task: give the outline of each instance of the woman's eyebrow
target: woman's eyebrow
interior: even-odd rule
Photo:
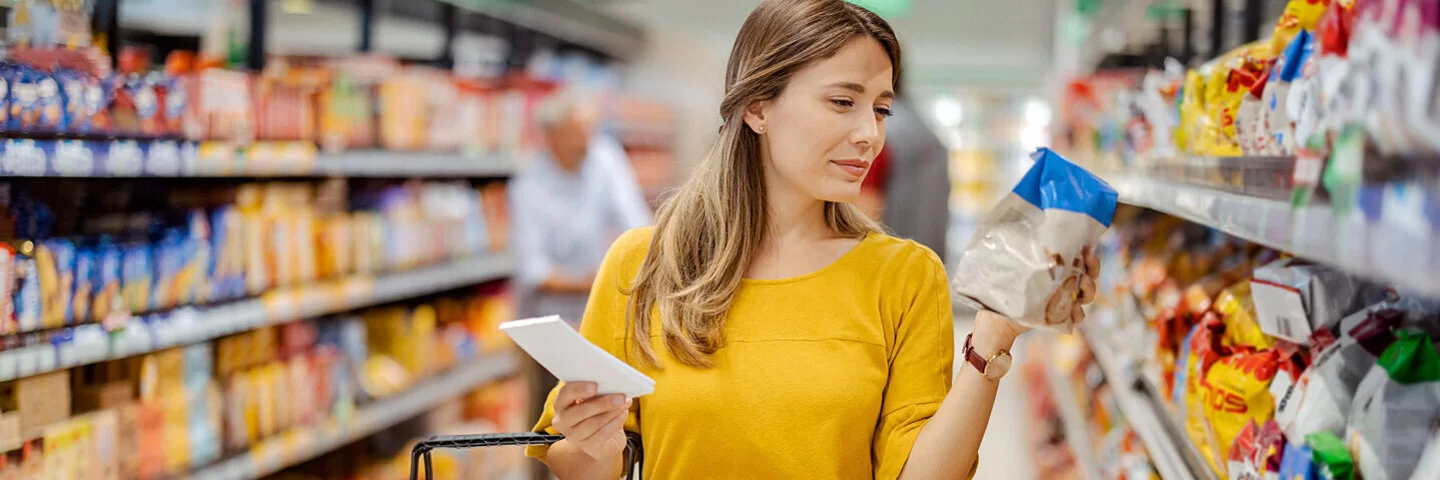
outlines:
[[[831,87],[835,87],[850,90],[855,92],[858,94],[864,94],[866,90],[864,86],[860,84],[852,82],[837,82],[829,85]],[[894,92],[890,90],[885,90],[878,96],[881,98],[893,99],[895,96]]]

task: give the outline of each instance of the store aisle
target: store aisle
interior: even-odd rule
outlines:
[[[1017,480],[1030,480],[1035,478],[1026,441],[1024,420],[1026,400],[1023,396],[1023,387],[1017,378],[1007,376],[1001,383],[995,406],[980,451],[980,463],[975,478],[980,479],[1001,478]],[[965,337],[973,330],[974,316],[961,314],[955,318],[955,352],[962,351]],[[957,361],[955,365],[956,373],[963,364]],[[1011,352],[1018,358],[1023,352]]]

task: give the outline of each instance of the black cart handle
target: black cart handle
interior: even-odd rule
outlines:
[[[436,449],[457,449],[514,446],[551,445],[565,438],[561,435],[549,435],[530,432],[523,433],[507,433],[440,436],[433,436],[417,444],[412,450],[412,457],[410,475],[410,480],[419,480],[418,473],[419,464],[423,461],[426,480],[434,478],[430,452]],[[636,465],[643,463],[643,449],[639,435],[633,432],[626,432],[627,445],[625,452],[626,478],[633,480],[640,478]]]

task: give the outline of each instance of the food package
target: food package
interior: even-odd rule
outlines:
[[[1327,0],[1289,0],[1277,23],[1270,41],[1270,47],[1277,53],[1284,49],[1291,44],[1292,40],[1306,31],[1313,30],[1331,2]]]
[[[1174,395],[1175,403],[1183,413],[1187,433],[1215,472],[1223,472],[1221,462],[1224,451],[1212,438],[1208,431],[1209,419],[1206,414],[1209,388],[1206,377],[1213,365],[1230,352],[1220,344],[1224,326],[1220,319],[1213,313],[1203,318],[1188,337],[1184,348],[1183,365],[1176,372],[1177,378]]]
[[[1180,123],[1175,132],[1175,142],[1178,149],[1185,152],[1198,153],[1203,151],[1201,143],[1201,133],[1209,122],[1209,118],[1205,113],[1205,86],[1203,77],[1196,70],[1189,70],[1186,74],[1183,86],[1181,90],[1180,111]]]
[[[1253,460],[1258,449],[1257,440],[1257,432],[1260,428],[1252,421],[1245,424],[1230,445],[1227,461],[1227,479],[1232,480],[1243,480],[1258,479],[1260,475],[1259,471],[1254,469]]]
[[[1440,356],[1428,333],[1401,331],[1394,342],[1386,349],[1358,387],[1346,427],[1346,445],[1355,461],[1356,470],[1367,480],[1406,480],[1415,472],[1425,445],[1440,420]]]
[[[1256,314],[1249,281],[1245,280],[1237,283],[1223,291],[1215,302],[1215,310],[1220,314],[1225,326],[1221,344],[1229,346],[1243,346],[1259,349],[1266,349],[1275,346],[1276,340],[1262,331],[1256,319]]]
[[[1321,327],[1333,325],[1346,315],[1386,298],[1386,288],[1357,279],[1331,267],[1307,263],[1291,258],[1284,258],[1255,269],[1251,287],[1259,323],[1265,333],[1301,345],[1310,345],[1310,334]]]
[[[1355,464],[1351,455],[1346,449],[1343,441],[1337,436],[1330,432],[1320,432],[1306,436],[1305,441],[1311,453],[1311,461],[1320,480],[1356,480]]]
[[[1406,297],[1386,300],[1349,315],[1337,325],[1336,341],[1328,345],[1318,346],[1309,368],[1292,382],[1287,373],[1279,373],[1271,389],[1276,396],[1276,418],[1292,442],[1299,442],[1312,433],[1328,431],[1338,435],[1344,433],[1346,418],[1350,411],[1356,390],[1379,356],[1396,339],[1393,329],[1422,324],[1440,310],[1440,304]]]
[[[1421,455],[1421,461],[1417,466],[1411,480],[1440,480],[1440,429],[1437,429],[1426,443],[1425,449]]]
[[[1255,352],[1242,351],[1223,358],[1210,367],[1202,385],[1205,417],[1208,421],[1207,434],[1211,443],[1221,448],[1231,445],[1248,422],[1262,422],[1272,419],[1274,414],[1274,402],[1270,389],[1271,382],[1282,368],[1291,370],[1292,375],[1298,374],[1298,368],[1279,351],[1274,349]]]
[[[1279,425],[1273,419],[1264,423],[1256,433],[1256,450],[1247,468],[1251,471],[1257,472],[1257,478],[1267,480],[1279,480],[1281,465],[1286,444],[1285,436]]]
[[[1098,177],[1071,163],[1046,147],[1031,155],[1035,163],[1008,196],[982,218],[978,231],[964,251],[956,269],[955,288],[963,302],[973,307],[995,311],[1027,326],[1070,332],[1074,327],[1072,309],[1077,307],[1086,253],[1092,249],[1113,217],[1117,202],[1117,192]]]
[[[1299,112],[1290,112],[1287,108],[1292,83],[1299,77],[1300,67],[1310,55],[1313,45],[1309,32],[1301,31],[1281,52],[1270,75],[1263,93],[1262,103],[1267,110],[1271,137],[1279,150],[1272,153],[1279,155],[1293,154],[1297,143],[1293,137],[1294,121]]]
[[[1270,134],[1271,125],[1268,106],[1264,102],[1264,91],[1268,84],[1271,73],[1278,63],[1269,68],[1258,77],[1255,83],[1247,92],[1242,101],[1235,120],[1236,138],[1243,154],[1256,156],[1265,155],[1272,155],[1278,150]]]

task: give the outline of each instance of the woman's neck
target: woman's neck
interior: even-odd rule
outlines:
[[[829,239],[834,236],[825,220],[824,202],[799,192],[783,188],[768,188],[767,196],[768,223],[764,243],[770,243]]]

